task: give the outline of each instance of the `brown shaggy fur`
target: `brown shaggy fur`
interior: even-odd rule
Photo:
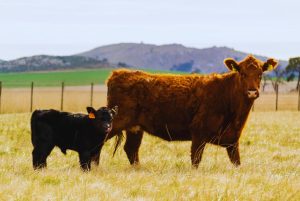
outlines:
[[[206,143],[210,143],[226,147],[231,162],[236,165],[240,165],[239,148],[239,139],[254,100],[259,95],[258,91],[262,73],[267,70],[276,67],[277,61],[270,59],[266,62],[263,62],[250,55],[240,62],[237,62],[232,59],[227,59],[223,62],[232,71],[224,74],[199,75],[195,74],[185,75],[176,75],[162,74],[158,75],[150,74],[139,71],[132,71],[123,69],[114,71],[108,80],[107,84],[108,88],[108,108],[117,105],[120,111],[114,120],[114,126],[109,137],[117,136],[121,135],[124,129],[126,132],[126,141],[124,149],[131,164],[135,164],[139,163],[138,151],[143,135],[143,131],[168,141],[175,141],[192,140],[191,155],[192,165],[198,167]]]

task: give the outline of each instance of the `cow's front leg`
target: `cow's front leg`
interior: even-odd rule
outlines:
[[[80,166],[83,171],[89,171],[91,168],[91,156],[90,152],[80,152],[79,155],[80,162]]]
[[[239,166],[241,164],[240,161],[239,148],[239,144],[238,142],[236,143],[231,145],[227,147],[226,148],[228,155],[231,161],[235,166]]]
[[[100,151],[98,152],[94,155],[91,157],[91,161],[95,163],[94,164],[98,166],[99,165],[100,157]]]
[[[94,164],[98,166],[99,164],[100,159],[100,155],[102,147],[102,146],[92,155],[91,160],[93,163],[94,161]]]
[[[126,153],[131,165],[135,165],[139,164],[139,156],[138,154],[142,139],[143,135],[143,131],[141,130],[135,130],[131,129],[133,130],[127,130],[126,133],[126,141],[124,147],[124,149]]]
[[[199,137],[193,136],[192,135],[192,139],[191,154],[191,158],[192,166],[196,168],[198,168],[199,164],[201,160],[206,143],[204,140],[199,139]]]

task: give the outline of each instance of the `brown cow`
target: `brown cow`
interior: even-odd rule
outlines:
[[[223,74],[199,75],[195,74],[185,75],[155,75],[146,73],[139,71],[119,70],[115,70],[112,74],[107,83],[108,89],[108,107],[119,106],[119,113],[114,120],[114,126],[109,137],[116,135],[121,136],[124,129],[126,132],[126,141],[124,149],[131,164],[139,164],[139,159],[138,152],[143,135],[143,131],[168,141],[179,141],[192,140],[191,153],[191,159],[193,167],[198,167],[206,143],[210,143],[221,146],[226,148],[231,162],[236,166],[240,165],[239,146],[239,139],[249,113],[254,101],[259,95],[259,91],[262,74],[265,71],[273,69],[277,66],[278,62],[273,59],[268,59],[265,63],[250,55],[240,62],[236,62],[234,59],[228,58],[224,62],[231,72]]]

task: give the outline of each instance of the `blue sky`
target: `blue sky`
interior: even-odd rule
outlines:
[[[299,10],[300,4],[298,0],[254,0],[248,1],[228,0],[224,1],[220,0],[184,0],[111,0],[107,1],[93,0],[0,0],[0,59],[8,60],[37,54],[68,55],[85,51],[98,46],[123,42],[141,42],[155,44],[181,43],[186,46],[201,48],[213,46],[226,46],[246,52],[283,59],[295,56],[300,56],[300,14]]]

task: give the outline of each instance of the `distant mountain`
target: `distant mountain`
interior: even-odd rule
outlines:
[[[0,61],[0,72],[15,72],[32,71],[55,70],[73,69],[80,68],[91,68],[104,67],[108,67],[111,65],[105,60],[100,60],[87,57],[79,56],[55,56],[41,55],[29,57],[20,58],[15,60],[7,61]]]
[[[159,45],[128,43],[119,43],[121,44],[116,44],[99,47],[77,55],[97,59],[103,59],[105,58],[112,63],[121,63],[140,68],[147,68],[161,70],[171,70],[191,72],[195,71],[196,72],[208,73],[215,72],[223,72],[227,71],[223,63],[223,60],[228,57],[233,58],[238,61],[243,59],[248,53],[241,52],[227,47],[214,47],[201,49],[185,47],[185,46],[179,44]],[[265,60],[268,58],[266,57],[255,55],[259,59]],[[281,65],[285,67],[288,63],[282,60]]]
[[[248,53],[241,52],[227,47],[214,47],[201,49],[186,47],[182,45],[178,44],[158,45],[130,43],[120,43],[111,45],[103,46],[72,56],[56,56],[40,55],[29,57],[20,58],[15,60],[7,61],[0,60],[0,72],[12,72],[52,70],[59,70],[85,68],[119,67],[129,67],[162,70],[166,70],[190,72],[208,73],[215,72],[226,72],[227,68],[223,65],[223,60],[228,57],[233,58],[238,61],[242,60]],[[280,61],[281,67],[287,66],[287,61]],[[261,60],[266,60],[266,57],[254,55]]]

